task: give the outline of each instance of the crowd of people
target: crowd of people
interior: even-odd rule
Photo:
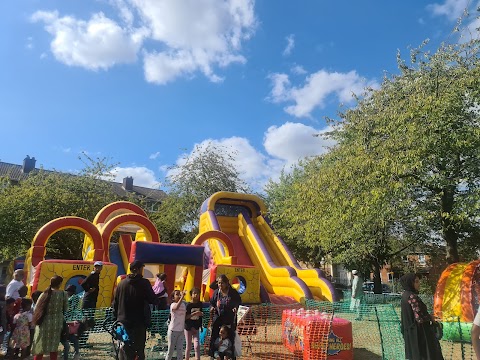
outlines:
[[[24,359],[33,354],[33,360],[41,360],[46,353],[53,360],[58,358],[59,343],[63,344],[63,359],[67,360],[73,344],[74,360],[79,359],[81,344],[87,343],[87,331],[95,325],[91,310],[96,308],[100,286],[100,278],[104,263],[96,261],[92,273],[80,284],[84,291],[82,298],[77,294],[77,287],[69,284],[63,291],[61,288],[63,277],[56,275],[51,278],[49,287],[44,291],[35,291],[27,298],[28,289],[23,282],[24,274],[23,270],[16,270],[12,280],[7,287],[0,287],[0,344],[6,344],[5,358],[19,358]],[[130,273],[119,284],[115,292],[112,304],[113,316],[117,324],[122,324],[129,337],[129,342],[119,350],[119,359],[145,359],[146,332],[151,323],[151,310],[169,310],[169,319],[167,323],[167,360],[171,360],[175,353],[177,359],[189,359],[193,345],[195,360],[200,360],[201,353],[200,338],[203,323],[204,305],[200,300],[201,290],[195,287],[189,290],[191,302],[184,302],[186,291],[174,290],[169,296],[164,272],[156,275],[156,280],[153,286],[142,276],[144,264],[134,260],[130,265]],[[211,358],[217,360],[233,359],[233,333],[231,329],[234,325],[237,308],[242,303],[238,292],[230,286],[228,277],[221,275],[211,286],[213,293],[210,303],[211,307],[212,327],[211,341],[209,349]],[[187,349],[184,355],[184,343]]]
[[[70,285],[64,290],[60,289],[64,278],[56,275],[51,278],[49,287],[44,291],[35,291],[27,298],[28,289],[23,282],[24,270],[16,270],[12,280],[7,287],[0,288],[0,313],[1,319],[0,330],[0,344],[2,344],[4,357],[8,359],[24,359],[32,354],[35,360],[42,359],[44,354],[49,354],[50,358],[54,360],[58,358],[59,343],[63,343],[64,349],[63,359],[67,360],[71,343],[75,347],[74,360],[79,359],[80,354],[79,345],[79,337],[89,329],[89,319],[74,320],[73,314],[79,306],[80,300],[74,285]]]
[[[130,264],[130,273],[118,286],[114,295],[113,308],[114,318],[124,326],[132,341],[129,345],[124,347],[120,354],[120,359],[145,359],[146,330],[149,325],[151,308],[163,310],[168,309],[167,301],[166,274],[158,274],[154,285],[150,287],[150,282],[142,276],[143,263],[135,261]],[[168,346],[166,360],[172,360],[174,353],[177,359],[189,359],[191,350],[193,345],[196,360],[200,360],[201,353],[200,344],[200,333],[203,322],[203,304],[200,300],[201,290],[193,287],[190,291],[191,302],[187,304],[184,300],[185,291],[175,290],[170,295],[170,314],[168,323],[167,340]],[[241,298],[237,291],[231,287],[228,278],[224,275],[220,275],[215,283],[211,285],[214,292],[210,300],[212,320],[211,339],[209,354],[212,359],[219,360],[234,359],[233,346],[233,334],[232,327],[234,327],[236,311],[241,303]],[[184,355],[184,345],[186,341],[186,350]]]
[[[93,271],[81,284],[84,290],[82,310],[79,310],[80,298],[74,285],[70,285],[64,290],[60,289],[64,279],[56,274],[50,280],[50,286],[43,292],[37,291],[31,294],[31,298],[26,297],[28,289],[23,282],[24,272],[16,269],[13,279],[6,288],[0,286],[0,342],[7,345],[6,357],[24,359],[33,353],[34,360],[41,360],[44,354],[49,354],[51,360],[57,360],[59,343],[64,345],[63,359],[67,360],[71,343],[74,349],[74,360],[79,358],[81,340],[86,343],[86,331],[95,325],[89,309],[95,309],[98,297],[101,271],[103,266],[102,262],[95,262]],[[184,302],[185,291],[173,290],[169,300],[165,274],[158,274],[154,286],[142,276],[144,264],[134,260],[130,265],[130,273],[119,284],[115,292],[112,306],[114,319],[124,327],[129,336],[129,342],[119,351],[120,360],[145,359],[146,333],[151,321],[151,310],[170,310],[167,335],[168,346],[166,360],[171,360],[175,353],[178,359],[189,360],[192,344],[196,360],[201,360],[200,335],[203,323],[203,304],[200,300],[201,291],[197,287],[190,290],[191,303]],[[403,290],[401,305],[401,330],[405,344],[405,358],[411,360],[444,360],[439,340],[441,336],[441,327],[434,316],[428,313],[427,307],[419,296],[420,278],[414,273],[404,275],[400,280]],[[221,274],[211,286],[214,291],[210,299],[211,330],[209,353],[211,359],[220,360],[233,359],[234,331],[237,311],[241,303],[240,295],[230,284],[229,279]],[[480,360],[480,311],[476,316],[472,330],[472,342],[476,357]],[[352,309],[360,316],[359,308],[362,295],[358,289],[361,285],[356,271],[354,277],[355,292],[352,292]],[[85,316],[78,321],[78,311]],[[182,352],[186,341],[186,353]]]

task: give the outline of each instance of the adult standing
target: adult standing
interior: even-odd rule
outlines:
[[[435,320],[433,316],[429,314],[426,306],[418,295],[420,286],[420,279],[415,273],[410,273],[400,277],[400,282],[404,290],[401,302],[401,329],[405,344],[405,358],[409,360],[443,360],[440,343],[435,335]]]
[[[211,307],[210,311],[213,313],[212,328],[209,351],[210,358],[214,358],[214,344],[219,335],[221,325],[233,326],[235,321],[235,316],[239,306],[242,302],[239,294],[236,290],[232,288],[226,275],[223,274],[217,277],[217,284],[218,286],[210,300]],[[232,339],[233,342],[233,331],[231,331]]]
[[[21,288],[26,285],[23,282],[24,275],[24,271],[22,269],[19,269],[15,270],[13,278],[7,286],[6,291],[6,298],[10,297],[16,300],[21,297],[18,291]]]
[[[122,323],[126,329],[132,342],[131,346],[126,346],[120,354],[120,358],[126,360],[132,360],[136,358],[139,360],[145,360],[146,328],[150,321],[150,309],[149,304],[156,304],[157,299],[152,289],[150,282],[142,276],[142,270],[145,264],[135,259],[130,265],[131,274],[127,275],[119,284],[115,293],[113,305],[114,316],[116,320]]]
[[[472,328],[471,330],[472,346],[476,355],[476,360],[480,360],[480,308],[477,313],[473,322]]]
[[[357,270],[352,270],[353,279],[352,282],[351,298],[350,311],[356,311],[357,315],[356,320],[361,320],[362,316],[362,309],[361,307],[364,296],[363,287],[363,282],[360,278]]]
[[[94,264],[94,269],[87,277],[82,283],[81,285],[85,292],[83,299],[82,309],[95,309],[99,292],[100,274],[103,268],[103,263],[100,261],[96,261]]]
[[[34,337],[32,347],[32,352],[34,355],[34,360],[41,360],[44,353],[50,353],[50,360],[57,360],[57,353],[64,321],[64,315],[67,309],[68,303],[67,294],[60,289],[63,278],[55,274],[50,281],[50,285],[44,293],[40,297],[35,308],[33,319],[35,327]]]

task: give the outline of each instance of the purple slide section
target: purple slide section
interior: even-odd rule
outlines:
[[[263,241],[258,234],[247,212],[242,211],[242,214],[246,222],[248,227],[251,231],[254,237],[254,239],[260,248],[268,263],[270,267],[275,268],[283,268],[287,269],[291,279],[295,281],[301,288],[305,295],[305,299],[313,299],[313,296],[310,290],[303,280],[297,277],[296,271],[292,267],[286,266],[277,266],[274,262],[267,250]]]
[[[331,282],[326,279],[324,273],[321,269],[315,268],[314,269],[318,276],[327,286],[329,288],[333,298],[333,301],[336,301],[336,292],[334,287]],[[298,263],[290,250],[286,244],[283,240],[283,239],[278,236],[277,237],[278,239],[284,248],[289,257],[292,262],[296,267],[301,268],[301,267]],[[267,223],[270,227],[272,229],[274,228],[273,227],[268,217],[264,216],[264,218]]]
[[[313,299],[313,295],[308,287],[304,282],[304,281],[297,277],[296,271],[292,267],[282,266],[278,266],[275,264],[267,250],[263,241],[258,234],[247,212],[243,210],[242,214],[247,222],[247,225],[251,230],[255,240],[261,249],[269,265],[273,268],[286,268],[289,274],[291,279],[295,281],[301,288],[305,295],[305,299]],[[210,219],[214,230],[221,231],[219,224],[213,211],[209,210],[208,215]],[[222,254],[225,255],[225,253]]]

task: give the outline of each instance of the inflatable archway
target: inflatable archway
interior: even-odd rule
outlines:
[[[449,265],[442,273],[438,282],[434,298],[434,314],[446,321],[457,321],[458,318],[462,322],[473,322],[476,313],[479,307],[480,295],[480,259],[469,263],[457,263]]]
[[[145,241],[157,243],[160,243],[160,238],[157,230],[153,223],[146,217],[136,214],[128,213],[126,214],[118,215],[109,220],[100,230],[102,238],[104,248],[109,250],[110,239],[114,231],[120,227],[126,225],[134,225],[140,227],[144,232],[145,237]],[[109,252],[105,250],[104,255],[104,261],[109,261]]]
[[[223,244],[225,252],[225,258],[230,260],[230,264],[236,264],[236,258],[233,245],[231,240],[228,235],[221,231],[215,230],[211,230],[198,235],[194,239],[191,244],[194,245],[201,245],[205,242],[211,240],[218,240]]]
[[[118,201],[120,202],[115,202],[107,205],[100,210],[93,221],[93,224],[96,225],[103,224],[107,222],[112,218],[118,215],[129,213],[136,214],[147,217],[146,212],[140,207],[133,203],[124,201]]]
[[[32,241],[31,247],[28,251],[26,256],[24,268],[27,284],[31,284],[32,280],[32,272],[39,263],[44,260],[46,249],[45,247],[50,237],[57,232],[66,229],[74,229],[82,231],[84,234],[92,239],[92,243],[91,256],[94,261],[103,259],[104,252],[102,238],[100,233],[96,227],[89,221],[79,217],[68,216],[70,217],[66,217],[58,218],[49,222],[39,229]]]
[[[106,222],[115,217],[119,215],[126,214],[136,214],[144,217],[148,217],[145,211],[134,203],[123,201],[119,201],[117,202],[111,203],[105,206],[98,212],[93,221],[94,225],[100,232]],[[93,258],[90,252],[93,247],[93,241],[91,237],[86,234],[84,240],[82,251],[82,255],[84,260],[90,260]],[[108,246],[106,249],[104,246],[105,252],[109,253],[108,252]]]

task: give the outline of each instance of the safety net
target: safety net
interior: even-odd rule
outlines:
[[[333,303],[309,300],[304,304],[277,305],[273,304],[254,305],[241,308],[238,314],[238,322],[235,329],[242,343],[242,358],[269,360],[334,359],[341,355],[346,359],[353,358],[362,360],[389,359],[404,360],[404,344],[400,329],[400,296],[372,296],[368,294],[360,304],[352,304],[348,292],[342,301]],[[114,322],[112,308],[99,308],[89,310],[75,309],[67,313],[66,319],[68,323],[78,322],[82,324],[78,336],[73,334],[68,342],[69,358],[73,358],[78,341],[78,349],[82,358],[91,359],[99,359],[116,358],[119,346],[118,335],[111,329]],[[462,323],[459,318],[451,318],[443,322],[443,338],[440,342],[445,360],[476,359],[471,344],[471,323]],[[152,322],[148,330],[145,350],[147,359],[165,359],[168,350],[167,335],[169,316],[169,310],[154,311],[152,313]],[[199,337],[202,359],[209,359],[208,352],[210,343],[211,325],[210,311],[206,306],[203,310],[203,322]],[[431,297],[422,296],[430,310],[432,305]],[[191,349],[190,357],[194,359],[194,349]],[[59,345],[59,352],[64,352],[63,346]],[[4,351],[7,344],[4,340]]]

